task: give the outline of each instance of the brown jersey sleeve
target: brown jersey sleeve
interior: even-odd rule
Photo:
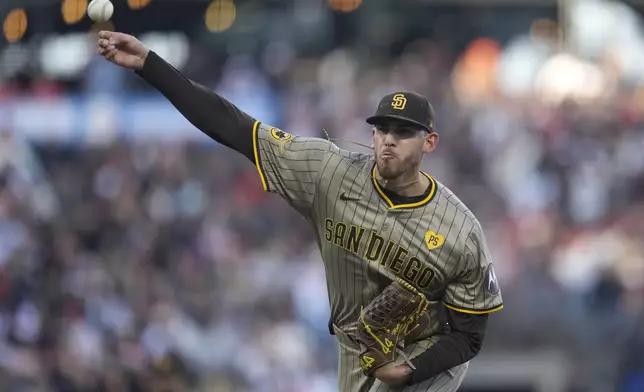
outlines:
[[[257,169],[263,186],[266,191],[277,193],[301,213],[308,214],[315,198],[319,177],[323,169],[324,163],[335,147],[331,142],[318,138],[296,136],[266,124],[256,122],[253,131],[253,147]]]
[[[447,286],[444,298],[444,303],[446,307],[456,311],[473,314],[483,314],[493,312],[503,308],[502,296],[499,282],[496,276],[486,241],[480,226],[473,230],[467,239],[456,274]]]

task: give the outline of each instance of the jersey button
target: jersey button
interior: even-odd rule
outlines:
[[[389,228],[388,224],[384,223],[386,224],[383,224],[382,229],[383,231],[387,231]]]

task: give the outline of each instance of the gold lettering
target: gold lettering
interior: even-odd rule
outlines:
[[[324,223],[324,240],[349,252],[359,255],[360,249],[364,248],[361,256],[369,262],[377,262],[381,265],[387,267],[398,276],[404,277],[407,281],[415,283],[418,288],[423,289],[427,288],[435,277],[435,271],[429,266],[425,266],[417,256],[409,257],[409,251],[392,240],[387,240],[372,230],[365,244],[365,228],[340,222],[335,222],[330,218],[325,218]]]
[[[343,247],[343,243],[344,235],[346,231],[347,227],[345,223],[339,222],[338,224],[337,222],[335,229],[335,233],[334,244],[339,247]]]
[[[351,225],[346,246],[346,250],[350,251],[357,254],[361,239],[364,233],[365,229],[361,227],[357,228],[358,227]]]
[[[393,260],[389,268],[397,274],[400,274],[402,265],[408,253],[408,252],[405,248],[401,247],[400,246],[397,250]]]
[[[331,242],[333,233],[333,228],[334,224],[332,220],[330,218],[326,218],[325,221],[325,239],[327,242]]]
[[[390,240],[388,243],[383,256],[380,262],[381,265],[385,266],[392,250],[392,248],[397,244]]]
[[[418,286],[419,288],[424,289],[428,287],[430,283],[433,279],[435,275],[435,273],[431,267],[427,266],[422,270],[418,278]]]
[[[381,253],[384,243],[384,239],[374,232],[372,232],[366,251],[364,256],[368,261],[373,262],[377,261]]]
[[[413,256],[409,260],[403,272],[404,278],[411,282],[414,282],[419,272],[422,265],[421,261],[417,257]]]

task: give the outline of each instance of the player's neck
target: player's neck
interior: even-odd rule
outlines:
[[[397,194],[397,195],[407,197],[413,197],[423,195],[429,185],[429,181],[427,177],[421,173],[419,169],[417,170],[411,171],[393,179],[384,179],[378,174],[377,179],[380,185],[386,189]]]

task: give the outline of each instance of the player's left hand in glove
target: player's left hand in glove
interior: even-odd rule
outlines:
[[[420,317],[425,313],[429,304],[425,296],[410,284],[401,279],[398,279],[392,283],[378,296],[371,301],[361,312],[358,325],[356,339],[361,346],[360,360],[363,373],[368,376],[372,376],[377,369],[396,360],[399,354],[403,356],[408,364],[413,367],[401,351],[400,346],[412,329],[417,329]]]

